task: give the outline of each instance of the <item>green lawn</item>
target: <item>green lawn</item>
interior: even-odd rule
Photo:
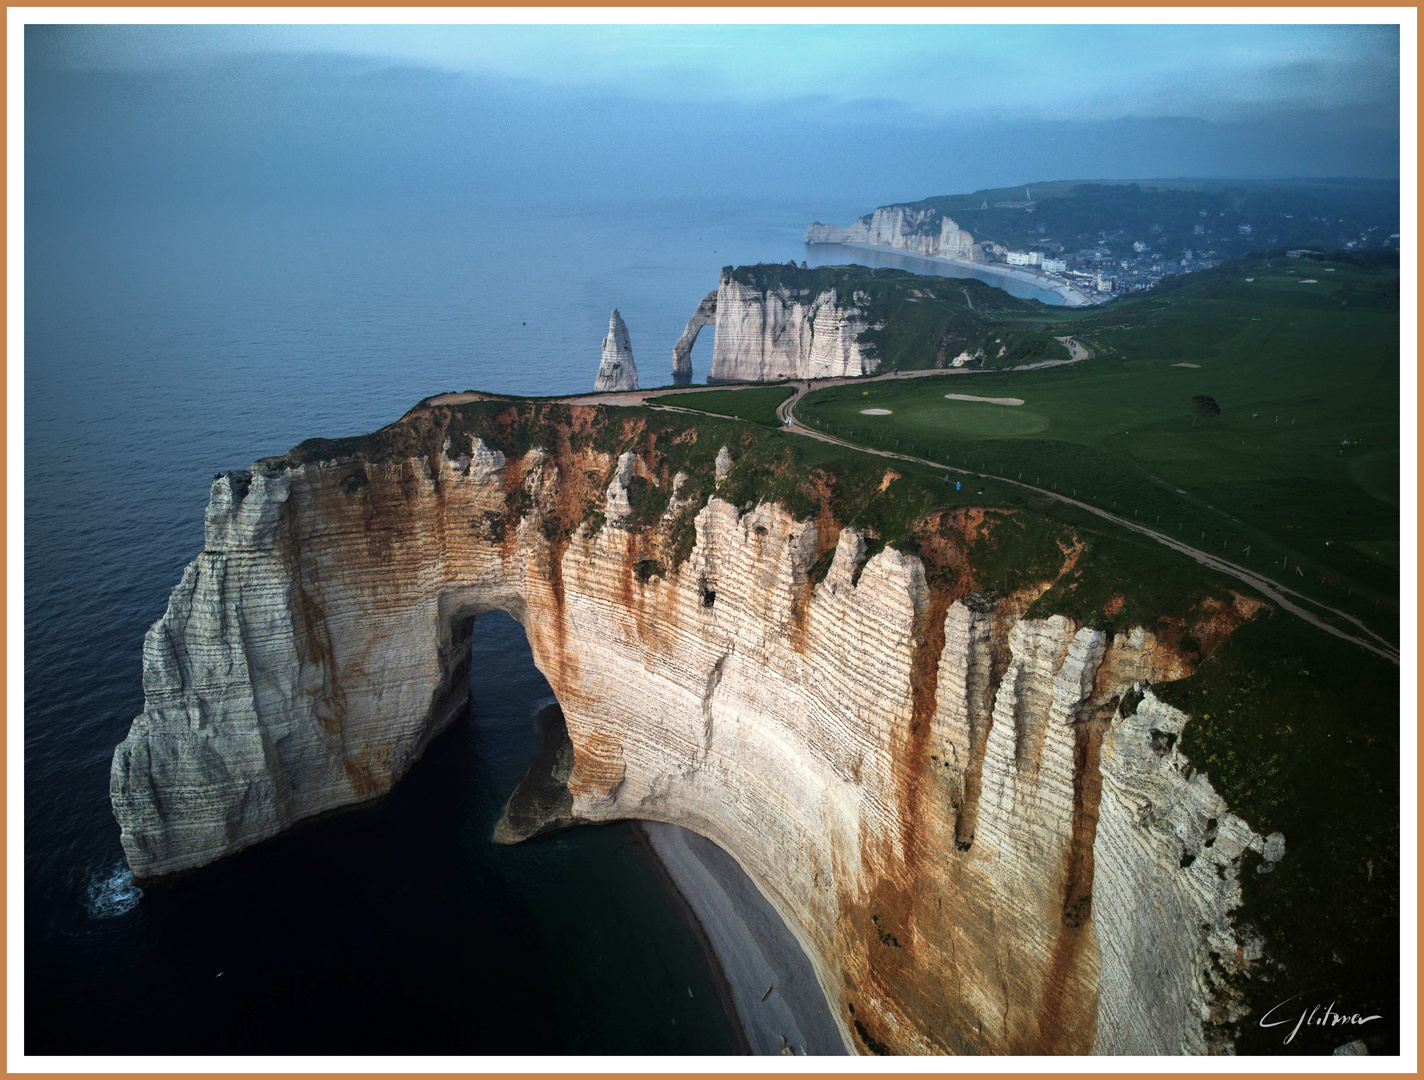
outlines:
[[[728,416],[774,427],[780,426],[775,410],[794,391],[789,386],[755,386],[739,389],[696,391],[659,397],[649,402],[654,406],[665,404],[721,416]]]
[[[802,421],[853,440],[1033,482],[1137,519],[1284,580],[1305,593],[1354,613],[1388,635],[1397,635],[1399,576],[1399,334],[1397,273],[1282,259],[1241,265],[1194,279],[1168,293],[1077,313],[1058,332],[1071,332],[1095,350],[1095,357],[1080,364],[1025,372],[989,372],[838,387],[810,394],[796,409]],[[1022,407],[947,401],[945,393],[1022,398]],[[1195,417],[1191,398],[1208,395],[1220,405],[1220,416]],[[863,415],[865,408],[890,408],[890,416]]]

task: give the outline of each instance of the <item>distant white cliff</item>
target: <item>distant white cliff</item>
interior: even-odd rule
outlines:
[[[674,349],[674,375],[685,376],[691,374],[691,351],[703,326],[714,326],[714,353],[710,379],[724,381],[773,381],[777,379],[857,376],[872,373],[878,364],[872,350],[860,343],[861,335],[869,328],[859,292],[844,297],[834,286],[819,292],[800,290],[779,282],[758,285],[754,276],[740,281],[730,268],[724,268],[716,291],[703,298]]]
[[[606,391],[626,391],[638,389],[638,376],[628,331],[619,311],[616,307],[611,314],[608,333],[602,343],[602,356],[594,387],[595,392]]]
[[[817,222],[808,228],[805,239],[808,244],[833,243],[862,243],[902,250],[918,255],[952,259],[966,263],[985,262],[981,249],[977,251],[972,235],[936,209],[911,205],[893,205],[879,208],[848,226],[828,225]]]

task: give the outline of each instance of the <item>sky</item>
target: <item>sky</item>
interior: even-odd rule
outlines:
[[[691,193],[739,188],[758,194],[821,188],[875,202],[1042,179],[1171,176],[1399,176],[1400,35],[1397,25],[638,25],[266,26],[29,26],[26,35],[27,174],[52,192],[136,189],[147,185],[332,188],[386,184],[477,185],[490,192],[556,192],[574,173],[612,192],[639,185]]]
[[[520,80],[544,86],[614,92],[645,100],[708,103],[725,99],[749,105],[812,97],[840,103],[876,102],[933,115],[985,114],[1069,120],[1087,110],[1099,118],[1169,116],[1221,119],[1241,112],[1286,108],[1395,107],[1399,90],[1399,33],[1388,26],[1185,26],[1181,25],[1071,26],[787,26],[550,26],[130,26],[74,27],[54,36],[47,60],[73,68],[127,72],[192,70],[231,58],[264,53],[350,56],[447,72]]]

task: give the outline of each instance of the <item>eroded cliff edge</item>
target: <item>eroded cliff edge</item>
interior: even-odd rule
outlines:
[[[714,328],[711,381],[775,381],[781,379],[844,378],[916,368],[995,368],[1069,357],[1038,302],[1017,299],[977,281],[918,276],[903,271],[852,266],[805,267],[792,264],[759,264],[723,268],[717,287],[700,301],[673,350],[674,378],[690,379],[692,349],[704,328]]]
[[[717,288],[700,302],[673,351],[674,376],[691,375],[691,351],[703,327],[714,327],[713,361],[709,377],[717,381],[772,381],[783,378],[817,378],[859,376],[874,372],[878,363],[872,346],[862,344],[861,337],[870,324],[860,306],[868,296],[852,286],[818,283],[804,288],[780,267],[770,280],[763,267],[724,267]]]
[[[850,1045],[860,1052],[1179,1053],[1227,1049],[1238,1010],[1233,982],[1260,947],[1234,926],[1242,852],[1266,846],[1222,801],[1175,745],[1188,717],[1157,700],[1149,686],[1187,673],[1196,653],[1141,625],[1114,632],[1034,607],[1081,570],[1075,538],[1015,512],[956,507],[922,515],[901,547],[884,547],[850,508],[895,486],[893,472],[858,487],[830,475],[801,476],[802,501],[777,495],[775,454],[729,433],[749,426],[695,424],[645,412],[494,402],[418,410],[368,439],[316,443],[214,481],[204,552],[189,566],[145,644],[145,709],[113,756],[112,797],[131,867],[146,879],[213,862],[308,817],[385,793],[459,709],[473,615],[499,608],[518,617],[563,709],[571,754],[550,754],[548,767],[568,794],[539,800],[554,817],[512,829],[510,839],[548,824],[639,818],[673,821],[709,836],[737,858],[804,944]],[[1253,610],[1252,602],[1223,593],[1176,620],[1207,650]]]

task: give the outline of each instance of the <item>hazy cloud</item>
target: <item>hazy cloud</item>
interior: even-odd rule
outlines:
[[[148,28],[30,27],[26,35],[26,200],[162,198],[219,192],[235,197],[448,190],[484,200],[565,197],[569,191],[618,198],[813,198],[846,211],[952,191],[1060,178],[1399,176],[1398,38],[1372,28],[1289,28],[1273,37],[1234,36],[1228,49],[1214,28],[945,28],[911,39],[899,28],[755,28],[760,44],[745,57],[732,56],[746,28],[553,28],[459,28],[439,50],[428,31],[409,36],[365,28]],[[1054,58],[1066,56],[1096,72],[1080,82]],[[1359,72],[1386,53],[1371,78]]]
[[[236,58],[267,54],[324,54],[475,76],[527,81],[540,87],[611,93],[641,101],[762,104],[804,97],[838,102],[880,101],[936,116],[1007,116],[1063,119],[1132,116],[1190,116],[1209,119],[1281,109],[1397,106],[1399,90],[1399,32],[1397,26],[1052,26],[367,26],[74,26],[39,30],[29,62],[78,70],[138,73],[191,72]]]

